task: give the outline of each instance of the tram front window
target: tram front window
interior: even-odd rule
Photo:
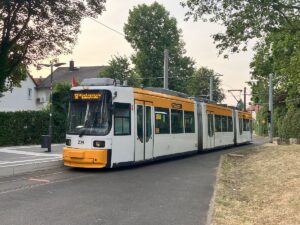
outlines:
[[[112,120],[111,105],[111,95],[109,91],[96,91],[92,92],[72,92],[71,95],[70,109],[69,113],[68,128],[68,134],[76,134],[81,136],[86,135],[97,135],[101,136],[106,135],[110,132]]]

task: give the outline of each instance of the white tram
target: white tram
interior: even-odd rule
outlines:
[[[66,138],[66,146],[63,152],[63,158],[65,166],[88,168],[110,168],[125,165],[136,164],[149,161],[181,155],[197,153],[203,151],[252,142],[251,114],[247,112],[242,112],[235,109],[214,104],[209,104],[191,99],[179,93],[163,89],[155,88],[144,89],[120,86],[113,79],[105,78],[85,79],[80,86],[71,88],[69,117]]]

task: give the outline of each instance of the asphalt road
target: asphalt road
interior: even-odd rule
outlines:
[[[0,225],[7,225],[137,225],[200,225],[205,224],[210,201],[213,191],[220,155],[226,153],[237,150],[235,148],[226,150],[202,154],[170,161],[166,161],[137,167],[111,170],[82,170],[66,168],[51,170],[20,176],[0,179]],[[256,143],[261,144],[265,139],[258,139]],[[249,145],[238,148],[252,147]]]

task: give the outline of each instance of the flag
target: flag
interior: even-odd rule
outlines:
[[[72,79],[72,87],[78,86],[77,85],[77,83],[74,77]]]

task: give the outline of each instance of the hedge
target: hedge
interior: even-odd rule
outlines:
[[[285,115],[282,119],[280,123],[279,130],[279,137],[284,138],[300,138],[300,109],[298,108],[296,109],[290,109]]]
[[[275,137],[286,138],[300,138],[300,108],[287,109],[283,106],[277,106],[274,110],[273,119],[274,125],[273,134]],[[254,126],[256,134],[263,136],[269,135],[268,134],[267,111],[267,107],[263,107],[257,114],[256,119]]]
[[[20,111],[16,112],[0,112],[0,146],[22,145],[31,144],[40,144],[40,139],[42,135],[48,134],[49,122],[49,112],[45,111]],[[64,142],[65,137],[66,117],[65,115],[54,113],[53,116],[53,132],[52,143],[59,143]]]

